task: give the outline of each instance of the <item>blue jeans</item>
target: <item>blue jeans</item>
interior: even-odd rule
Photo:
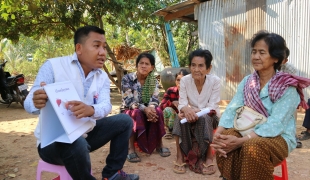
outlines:
[[[132,132],[132,127],[133,125],[132,120],[129,115],[123,114],[113,115],[115,116],[106,117],[96,121],[96,125],[92,131],[88,133],[88,137],[86,138],[81,137],[76,140],[72,144],[56,142],[48,146],[41,149],[39,144],[38,149],[39,156],[46,162],[51,163],[49,164],[64,165],[68,172],[74,180],[91,180],[95,179],[91,174],[91,165],[89,152],[91,152],[103,146],[110,141],[110,152],[106,159],[106,166],[103,168],[102,175],[103,178],[108,178],[115,174],[118,170],[122,169],[126,159],[128,152],[128,144],[130,136]]]

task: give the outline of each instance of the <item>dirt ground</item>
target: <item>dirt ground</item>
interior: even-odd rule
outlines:
[[[0,180],[6,180],[10,179],[21,180],[34,180],[36,176],[36,169],[39,158],[36,149],[36,140],[33,133],[37,123],[37,116],[26,113],[20,104],[13,104],[7,109],[6,105],[0,104]],[[140,163],[132,163],[126,162],[124,166],[125,172],[140,174],[140,179],[160,180],[169,179],[206,179],[215,180],[219,179],[219,171],[212,175],[205,176],[191,172],[187,169],[186,173],[181,175],[177,174],[172,171],[173,163],[176,153],[176,149],[174,140],[168,140],[164,139],[164,145],[169,148],[172,153],[171,156],[164,158],[155,152],[149,156],[143,153],[138,153],[142,160]],[[287,159],[289,175],[290,180],[310,179],[310,140],[306,141],[303,141],[303,147],[292,152]],[[91,153],[92,167],[93,174],[97,179],[101,179],[101,171],[105,164],[105,159],[109,151],[109,146],[108,144],[94,152]],[[121,98],[117,91],[113,90],[111,93],[111,98],[113,106],[112,114],[117,113]],[[299,134],[304,129],[301,125],[304,117],[304,113],[299,112],[297,122],[297,133]],[[55,174],[43,172],[42,179],[52,179],[55,175]],[[277,167],[274,172],[278,174],[281,172],[279,167]],[[225,108],[225,106],[221,106],[222,112]]]

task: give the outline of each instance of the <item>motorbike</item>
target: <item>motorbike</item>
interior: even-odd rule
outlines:
[[[24,106],[24,102],[29,92],[27,89],[28,89],[28,85],[24,83],[25,79],[23,74],[19,74],[15,76],[11,76],[10,72],[5,72],[4,69],[5,65],[8,61],[4,61],[0,66],[0,88],[1,96],[2,100],[0,100],[0,103],[4,104],[8,104],[7,108],[8,107],[14,102],[19,103],[23,106]]]

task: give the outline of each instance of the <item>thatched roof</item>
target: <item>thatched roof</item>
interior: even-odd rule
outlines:
[[[115,56],[118,61],[124,61],[134,59],[141,53],[141,50],[137,48],[133,47],[129,47],[128,45],[120,45],[114,48],[114,50]]]

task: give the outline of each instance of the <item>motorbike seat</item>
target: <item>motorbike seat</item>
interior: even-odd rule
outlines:
[[[19,74],[15,76],[16,78],[23,77],[23,74]]]
[[[6,78],[8,79],[12,79],[16,78],[23,77],[23,74],[19,74],[15,76],[10,76]]]
[[[13,76],[7,77],[6,82],[8,86],[10,86],[14,85],[16,80],[21,77],[23,77],[23,74],[18,74],[17,76]]]
[[[14,85],[15,77],[9,77],[8,79],[7,77],[6,83],[9,87],[10,86]]]

